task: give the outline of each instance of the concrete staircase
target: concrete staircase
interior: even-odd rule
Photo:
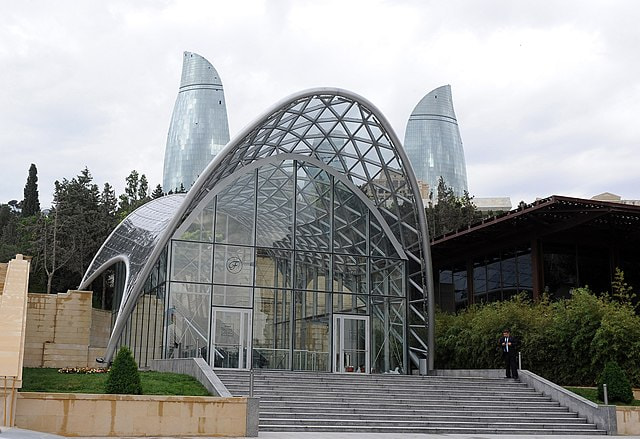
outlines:
[[[363,432],[462,434],[539,434],[594,435],[607,433],[556,402],[515,380],[491,378],[389,375],[340,374],[256,370],[254,374],[254,396],[260,398],[259,431]],[[248,371],[214,370],[234,396],[249,395],[249,375]]]

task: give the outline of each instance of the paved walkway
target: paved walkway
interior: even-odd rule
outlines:
[[[369,433],[325,433],[321,432],[309,433],[263,432],[259,434],[259,438],[271,439],[508,439],[601,439],[607,436],[593,435],[520,435],[516,436],[510,435],[458,434],[391,434],[379,433],[375,434]],[[2,427],[0,430],[0,439],[67,439],[60,436],[15,428],[8,428]],[[621,436],[627,439],[640,439],[640,436]],[[77,439],[105,439],[103,438],[74,438]],[[162,438],[165,439],[175,439],[173,438]],[[200,437],[199,439],[208,439]]]

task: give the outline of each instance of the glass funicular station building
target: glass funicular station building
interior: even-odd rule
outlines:
[[[397,138],[384,116],[369,102],[353,93],[336,89],[318,89],[300,92],[274,106],[227,144],[202,173],[188,193],[171,195],[151,201],[130,214],[103,244],[80,285],[85,289],[109,270],[116,274],[111,337],[104,357],[109,362],[120,345],[129,345],[141,367],[154,358],[202,357],[214,368],[250,369],[257,368],[352,373],[411,372],[433,349],[433,312],[429,249],[424,210],[413,172]]]

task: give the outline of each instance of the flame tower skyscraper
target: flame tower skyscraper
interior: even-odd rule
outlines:
[[[163,179],[163,188],[164,192],[180,190],[181,186],[188,190],[208,164],[229,141],[229,128],[223,86],[218,72],[203,56],[189,52],[184,52],[181,81],[170,124],[165,153]]]
[[[408,121],[405,134],[404,147],[416,175],[417,179],[427,183],[435,199],[437,195],[438,179],[442,177],[447,185],[452,187],[457,196],[461,196],[467,189],[467,182],[466,169],[463,146],[453,105],[450,84],[435,89],[429,93],[417,104]]]

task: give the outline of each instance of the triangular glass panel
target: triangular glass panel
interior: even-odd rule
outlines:
[[[317,118],[318,121],[331,121],[336,120],[336,118],[335,114],[333,114],[329,108],[325,108],[320,114]]]
[[[368,173],[371,179],[373,180],[377,179],[379,175],[382,170],[382,167],[378,165],[373,164],[369,162],[365,162]]]
[[[371,148],[371,143],[368,143],[361,140],[356,140],[354,139],[353,141],[355,144],[358,150],[359,156],[363,157],[367,151]]]
[[[360,106],[356,103],[354,103],[354,105],[350,107],[348,111],[345,113],[344,118],[348,118],[350,119],[362,121],[362,115],[360,111]]]
[[[348,110],[352,104],[350,104],[352,103],[347,101],[341,100],[341,101],[333,103],[332,107],[339,117],[342,117]]]
[[[328,135],[333,129],[337,124],[339,122],[335,121],[331,120],[332,121],[318,122],[317,124],[324,134]]]
[[[346,142],[341,152],[350,156],[355,157],[359,157],[359,156],[355,147],[352,141],[347,141],[349,142]]]
[[[359,160],[350,170],[350,174],[354,175],[359,176],[367,180],[367,175],[363,166],[361,162]]]

